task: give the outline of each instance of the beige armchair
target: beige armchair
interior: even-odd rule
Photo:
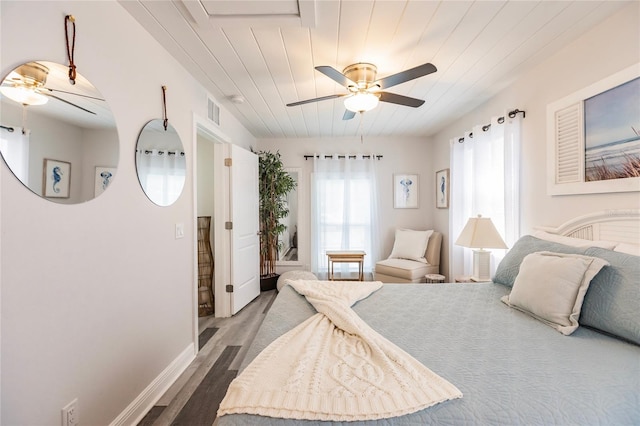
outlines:
[[[425,282],[425,275],[430,274],[439,274],[439,267],[442,238],[442,234],[438,232],[434,231],[429,238],[425,254],[426,263],[420,261],[401,258],[390,258],[376,262],[374,270],[374,280],[381,281],[387,283],[416,283]]]

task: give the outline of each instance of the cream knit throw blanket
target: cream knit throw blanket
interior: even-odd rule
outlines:
[[[231,383],[217,415],[244,413],[281,418],[332,421],[372,420],[399,416],[414,412],[447,400],[463,397],[456,387],[437,375],[368,326],[350,307],[357,302],[365,298],[382,287],[382,282],[342,282],[297,280],[287,282],[298,292],[304,296],[319,312],[273,342],[259,354],[249,366]]]

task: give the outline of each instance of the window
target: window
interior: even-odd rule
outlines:
[[[469,218],[479,215],[490,218],[509,248],[519,238],[519,200],[520,136],[521,116],[516,113],[514,117],[506,117],[502,120],[497,118],[492,119],[490,126],[477,126],[463,138],[451,140],[451,186],[450,237],[452,242],[457,239]],[[472,250],[450,244],[450,271],[452,277],[471,274],[472,266]],[[495,271],[495,267],[504,255],[504,250],[491,250],[492,258],[491,275]]]
[[[315,159],[312,177],[312,271],[322,273],[327,271],[326,250],[364,250],[366,254],[364,267],[366,271],[371,271],[373,262],[377,257],[377,207],[375,161],[375,155],[370,159],[364,159],[360,156],[355,159]],[[357,264],[340,264],[340,273],[357,272]]]

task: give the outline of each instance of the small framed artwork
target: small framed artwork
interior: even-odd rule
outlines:
[[[71,163],[52,159],[44,159],[43,174],[43,196],[50,198],[69,198],[70,192]]]
[[[419,175],[415,174],[394,174],[393,180],[394,188],[394,208],[418,208]]]
[[[95,178],[94,195],[96,197],[106,190],[111,183],[114,177],[115,177],[116,169],[115,167],[109,167],[97,166],[95,169]]]
[[[449,177],[450,169],[444,169],[436,172],[436,207],[438,208],[445,209],[449,208]]]

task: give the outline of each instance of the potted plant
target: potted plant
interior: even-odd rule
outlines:
[[[259,151],[255,153],[259,156],[259,207],[260,229],[260,261],[261,291],[275,289],[278,276],[275,272],[276,263],[282,243],[278,237],[287,229],[279,220],[285,218],[289,213],[286,197],[289,192],[295,188],[296,182],[284,169],[279,152]]]

